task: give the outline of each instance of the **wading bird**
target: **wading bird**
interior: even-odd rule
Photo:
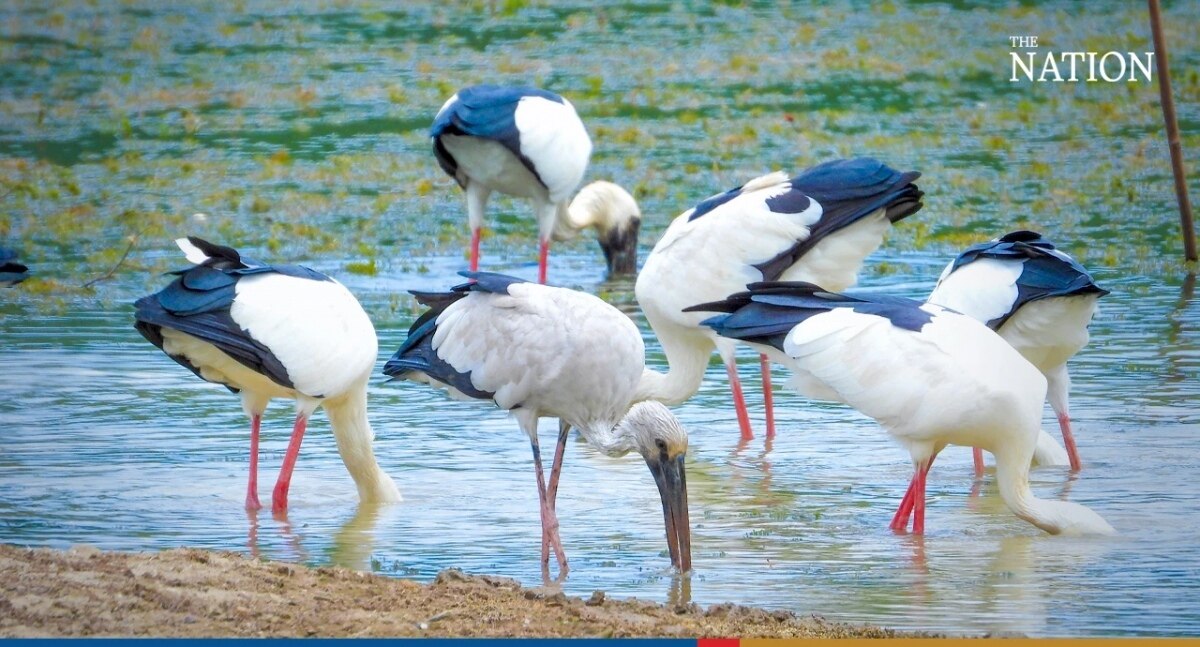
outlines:
[[[348,289],[324,274],[296,265],[268,265],[240,255],[236,250],[191,237],[176,241],[194,267],[174,272],[177,277],[165,289],[136,301],[136,328],[145,338],[202,379],[218,383],[241,395],[243,408],[251,420],[250,472],[245,505],[249,511],[262,508],[257,495],[258,442],[261,418],[270,398],[290,398],[296,401],[296,421],[273,494],[272,508],[277,514],[286,511],[289,485],[308,419],[319,406],[327,411],[338,449],[363,501],[380,502],[400,501],[400,493],[389,476],[378,466],[372,448],[373,434],[366,413],[366,389],[377,355],[377,337],[368,316]]]
[[[7,248],[0,247],[0,286],[9,287],[13,286],[25,280],[29,277],[28,267],[16,261],[16,252]]]
[[[1089,340],[1088,326],[1097,308],[1097,300],[1110,292],[1097,286],[1085,268],[1035,231],[1015,231],[995,240],[970,247],[946,267],[927,302],[955,310],[983,322],[1007,341],[1042,373],[1048,381],[1047,397],[1057,417],[1072,470],[1080,471],[1081,465],[1071,427],[1068,404],[1070,378],[1066,364]],[[974,448],[976,473],[983,473],[982,450]]]
[[[691,568],[690,535],[684,462],[688,443],[687,434],[667,408],[656,402],[633,403],[633,396],[645,372],[643,340],[635,324],[623,313],[596,297],[576,291],[530,283],[495,273],[463,272],[472,281],[444,293],[415,293],[419,301],[430,308],[413,323],[406,341],[387,363],[383,371],[394,378],[418,381],[449,390],[454,398],[488,400],[511,412],[531,442],[540,504],[543,572],[548,575],[550,548],[556,553],[561,576],[569,567],[559,536],[555,499],[568,432],[572,426],[598,451],[615,458],[636,450],[644,458],[659,488],[671,563],[683,573]],[[537,432],[540,417],[559,417],[559,436],[548,485],[544,478]]]
[[[672,405],[684,401],[699,389],[714,346],[719,351],[728,372],[742,439],[754,437],[736,368],[735,344],[700,324],[707,315],[684,311],[690,305],[722,299],[755,281],[788,280],[807,281],[844,289],[853,285],[864,258],[879,246],[890,225],[920,210],[922,193],[913,182],[921,175],[916,172],[899,172],[876,160],[863,158],[825,162],[789,179],[782,171],[759,177],[738,188],[708,198],[675,219],[651,252],[638,276],[635,294],[668,359],[669,372],[650,376],[638,391],[637,399],[653,399]],[[775,434],[768,359],[761,358],[768,438]]]
[[[1039,433],[1046,383],[1040,372],[994,332],[974,319],[939,306],[886,296],[852,296],[831,293],[809,283],[754,283],[745,291],[718,302],[695,306],[691,311],[726,312],[703,322],[723,336],[749,343],[793,370],[792,385],[809,397],[844,402],[880,423],[911,455],[914,468],[911,491],[914,512],[913,533],[924,533],[925,483],[932,460],[948,444],[982,447],[995,455],[1001,496],[1015,515],[1052,534],[1115,534],[1111,526],[1093,511],[1079,504],[1038,499],[1030,491],[1027,475]],[[909,519],[897,512],[891,527],[903,531]]]
[[[621,260],[636,253],[638,219],[620,222],[618,227],[610,227],[605,220],[585,218],[568,210],[568,201],[584,177],[593,145],[572,104],[561,96],[538,88],[482,85],[465,88],[450,98],[437,114],[430,132],[436,157],[442,169],[455,180],[465,192],[471,236],[470,270],[479,269],[479,246],[485,208],[490,194],[495,191],[530,200],[539,226],[539,283],[546,282],[549,246],[552,239],[561,240],[586,227],[595,227],[612,274],[631,273],[636,270]]]

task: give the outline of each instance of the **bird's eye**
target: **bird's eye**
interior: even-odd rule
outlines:
[[[660,438],[655,440],[656,447],[661,451],[667,451],[667,445],[664,440]]]

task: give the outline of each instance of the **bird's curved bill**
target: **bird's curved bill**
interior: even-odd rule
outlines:
[[[691,543],[685,468],[685,455],[681,454],[672,459],[664,455],[656,459],[648,459],[647,463],[657,484],[662,502],[667,541],[672,565],[684,574],[691,569]]]
[[[640,220],[635,220],[623,227],[618,227],[604,234],[598,236],[598,241],[606,259],[609,277],[637,275],[637,246],[640,227]]]

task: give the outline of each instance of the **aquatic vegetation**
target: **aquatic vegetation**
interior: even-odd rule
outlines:
[[[485,80],[543,84],[573,99],[597,146],[588,178],[609,178],[631,188],[647,215],[643,244],[649,246],[670,218],[704,197],[773,168],[796,168],[836,156],[869,154],[924,170],[928,209],[890,238],[899,248],[952,247],[1021,223],[1050,230],[1061,240],[1101,240],[1117,219],[1135,217],[1147,223],[1111,249],[1080,243],[1082,260],[1162,273],[1179,270],[1169,174],[1154,84],[1011,85],[1005,75],[1006,44],[976,34],[1028,31],[1057,46],[1101,50],[1149,47],[1142,7],[1117,4],[1084,17],[1062,7],[1017,5],[980,13],[935,4],[890,2],[846,13],[834,7],[615,5],[598,12],[576,6],[525,2],[479,3],[474,13],[412,3],[399,13],[381,4],[346,13],[314,7],[280,16],[243,4],[206,23],[208,9],[135,11],[116,6],[10,6],[0,12],[0,59],[9,70],[0,79],[0,233],[18,239],[35,261],[68,251],[56,272],[95,275],[132,228],[118,218],[129,211],[161,214],[132,255],[150,267],[168,239],[198,225],[184,216],[202,210],[212,217],[201,229],[276,253],[387,260],[397,241],[436,253],[457,254],[465,238],[458,190],[433,169],[426,132],[433,112],[458,87]],[[1199,148],[1200,51],[1184,46],[1171,53],[1186,148]],[[494,244],[522,245],[535,233],[518,205],[497,201],[509,217],[497,220]],[[1180,8],[1168,10],[1168,38],[1184,44],[1199,20]],[[923,26],[950,20],[959,30],[930,39]],[[350,229],[349,215],[375,220],[373,226]]]

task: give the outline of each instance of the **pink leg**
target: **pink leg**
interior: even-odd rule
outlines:
[[[726,365],[733,397],[737,417],[741,434],[742,440],[748,440],[754,437],[750,426],[748,413],[745,402],[743,392],[737,372],[736,361],[731,359]]]
[[[478,271],[479,265],[481,231],[481,229],[472,229],[471,236],[470,266],[469,267],[471,272]]]
[[[914,473],[909,486],[889,526],[893,530],[902,530],[906,529],[913,506],[913,501],[916,486]]]
[[[906,529],[910,516],[913,512],[915,502],[917,485],[916,481],[918,475],[915,472],[910,485],[897,510],[890,525],[893,530],[902,530]],[[931,469],[933,462],[936,457],[936,454],[929,459],[924,469],[926,473]]]
[[[1063,413],[1058,415],[1058,420],[1063,437],[1064,445],[1069,457],[1071,471],[1075,472],[1081,470],[1081,462],[1079,458],[1075,442],[1071,428],[1069,414]]]
[[[547,488],[547,497],[549,508],[556,514],[556,497],[570,426],[560,420],[560,432],[553,461],[549,482]],[[556,536],[552,538],[543,534],[543,546],[548,539],[557,542],[556,551],[561,575],[567,571],[567,563],[561,547],[561,540]]]
[[[566,573],[567,561],[561,543],[558,531],[558,521],[553,507],[550,503],[540,455],[540,449],[535,439],[531,444],[538,488],[542,529],[541,561],[543,573],[548,576],[549,570],[549,553],[552,546],[555,551],[560,565],[560,576]]]
[[[262,508],[257,493],[257,474],[261,417],[258,413],[251,416],[250,456],[249,475],[245,505],[246,511],[256,511]]]
[[[775,434],[775,426],[773,406],[773,393],[771,381],[771,376],[770,361],[765,354],[761,354],[760,359],[761,363],[762,385],[764,397],[766,436],[769,439],[774,438]]]
[[[549,241],[547,238],[540,241],[539,252],[539,267],[538,282],[541,284],[546,284],[547,278],[548,261]]]
[[[975,476],[979,477],[983,476],[985,467],[983,453],[982,449],[978,447],[972,447]]]
[[[925,502],[926,490],[926,482],[929,469],[931,465],[931,461],[927,461],[925,465],[918,470],[915,482],[917,487],[914,496],[913,526],[912,533],[918,535],[923,535],[924,531]]]
[[[555,504],[559,479],[567,441],[569,435],[570,425],[560,420],[560,431],[555,454],[552,465],[552,469],[547,491],[551,509],[555,509]]]
[[[273,492],[273,500],[272,511],[277,514],[286,512],[288,493],[293,470],[296,462],[305,430],[307,420],[305,416],[299,414],[296,419],[293,431],[281,468],[277,482]]]

